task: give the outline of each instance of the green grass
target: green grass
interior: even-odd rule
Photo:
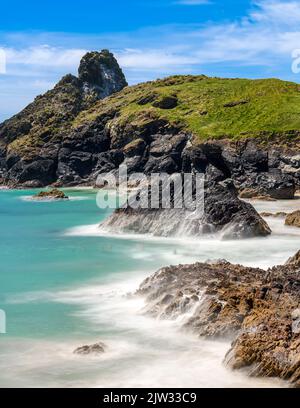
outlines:
[[[105,125],[114,129],[114,139],[118,139],[118,145],[124,145],[123,136],[126,132],[126,143],[130,143],[130,129],[134,128],[136,136],[140,134],[142,127],[158,119],[162,119],[171,126],[191,133],[194,137],[194,143],[201,142],[210,139],[224,139],[239,140],[245,138],[258,138],[261,143],[274,142],[284,144],[294,143],[300,141],[300,84],[273,79],[256,80],[211,78],[204,76],[174,76],[165,79],[149,82],[126,88],[110,97],[92,104],[92,107],[77,114],[80,110],[81,98],[77,87],[68,81],[61,81],[53,90],[38,98],[22,112],[10,120],[6,126],[6,134],[8,150],[27,158],[34,157],[46,142],[60,143],[61,138],[73,136],[82,137],[80,132],[74,132],[74,128],[99,120]],[[176,97],[178,101],[177,106],[172,109],[164,109],[153,106],[166,96]],[[29,132],[22,132],[18,130],[23,121],[32,124]],[[122,131],[127,126],[127,132]],[[10,135],[15,135],[12,141]]]
[[[147,83],[127,88],[118,94],[98,103],[91,109],[80,114],[73,123],[74,127],[95,119],[109,109],[115,109],[118,113],[118,118],[113,120],[119,123],[138,123],[148,117],[165,119],[172,124],[180,124],[184,129],[193,133],[199,140],[227,138],[235,139],[257,137],[263,134],[267,137],[281,134],[285,137],[297,137],[294,133],[300,130],[300,85],[275,79],[254,80],[209,78],[204,76],[176,76],[165,79]],[[145,105],[139,105],[138,101],[147,95],[151,95],[157,100],[164,96],[178,96],[178,106],[172,109],[161,109],[153,106],[153,100]],[[224,107],[228,104],[237,106]]]

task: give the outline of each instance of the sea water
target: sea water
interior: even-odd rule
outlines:
[[[69,201],[38,202],[30,200],[35,191],[0,191],[0,223],[1,227],[0,248],[0,308],[6,312],[6,334],[0,334],[0,387],[236,387],[286,386],[281,382],[274,380],[248,378],[245,372],[234,372],[224,367],[222,363],[225,354],[230,346],[229,342],[204,341],[191,334],[182,333],[179,328],[182,321],[159,321],[142,315],[143,300],[130,295],[137,289],[142,280],[162,266],[214,259],[224,259],[246,265],[267,268],[273,265],[283,263],[299,249],[300,229],[284,226],[284,218],[267,218],[273,232],[270,237],[235,241],[222,241],[217,237],[211,236],[195,240],[154,238],[148,236],[110,235],[99,230],[98,224],[109,215],[112,210],[100,210],[96,204],[96,192],[89,189],[70,189],[65,192],[71,197]],[[298,200],[255,204],[259,211],[291,211],[300,207]],[[74,349],[85,344],[91,344],[103,341],[107,346],[107,352],[100,356],[80,356],[73,353]]]

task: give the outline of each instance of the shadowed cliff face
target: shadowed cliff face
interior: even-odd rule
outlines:
[[[116,92],[118,92],[128,85],[124,75],[118,64],[117,60],[114,57],[108,50],[102,50],[101,53],[95,52],[91,52],[85,55],[82,59],[79,68],[79,79],[83,85],[84,92],[89,95],[97,94],[98,99],[102,99]]]
[[[80,112],[93,106],[97,101],[123,89],[127,84],[121,69],[113,55],[106,50],[99,52],[92,52],[85,55],[81,60],[78,78],[70,74],[63,77],[53,89],[38,97],[22,111],[0,125],[0,178],[4,179],[9,183],[31,187],[43,186],[52,183],[57,180],[60,154],[64,157],[69,152],[63,150],[65,137],[70,131],[73,121]],[[90,150],[95,152],[98,138],[86,136],[83,145],[91,145]],[[86,148],[75,143],[71,150],[83,152]],[[83,169],[83,174],[89,171],[91,164],[87,164],[87,168]],[[84,157],[83,163],[89,161],[90,157]]]

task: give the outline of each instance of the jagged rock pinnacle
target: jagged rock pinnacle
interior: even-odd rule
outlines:
[[[83,85],[84,93],[91,94],[97,93],[96,94],[98,98],[102,99],[114,93],[122,90],[127,84],[125,77],[114,55],[107,50],[103,50],[100,52],[89,52],[81,60],[78,72],[79,76],[79,79]]]

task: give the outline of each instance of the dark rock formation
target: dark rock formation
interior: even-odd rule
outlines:
[[[259,145],[256,141],[247,141],[245,142],[239,142],[235,145],[231,144],[228,146],[222,144],[222,148],[221,156],[227,169],[229,170],[237,188],[238,188],[244,198],[253,198],[262,197],[277,199],[290,199],[294,198],[297,181],[293,175],[286,172],[282,171],[282,162],[280,158],[280,147],[278,147],[278,161],[271,160],[270,155],[275,155],[275,151]]]
[[[292,177],[288,175],[284,174],[278,170],[274,171],[268,173],[264,172],[256,174],[248,179],[248,181],[244,183],[244,186],[251,185],[251,184],[256,186],[255,192],[252,198],[259,196],[266,196],[275,199],[293,199],[295,192],[295,183]]]
[[[233,339],[232,346],[225,359],[225,363],[234,369],[248,368],[250,374],[257,376],[277,377],[289,381],[296,386],[300,386],[300,282],[299,255],[285,266],[279,266],[266,271],[256,268],[250,268],[231,264],[224,261],[213,263],[173,266],[162,269],[143,282],[137,294],[146,297],[146,305],[144,312],[153,316],[168,319],[173,319],[180,315],[187,313],[183,328],[192,331],[200,336],[212,338],[228,338]]]
[[[97,355],[105,353],[106,349],[107,348],[105,344],[101,342],[91,345],[88,345],[82,346],[74,350],[74,354],[83,355],[89,355],[93,354]]]
[[[72,75],[67,75],[61,79],[54,89],[37,98],[21,112],[0,125],[0,175],[8,185],[27,187],[41,187],[57,182],[61,185],[72,185],[87,182],[89,178],[98,164],[99,154],[107,151],[110,147],[110,139],[105,132],[105,125],[111,117],[109,112],[101,118],[97,118],[90,126],[74,130],[72,126],[75,119],[82,111],[91,107],[99,100],[123,89],[127,84],[124,76],[114,56],[106,50],[86,54],[81,61],[79,69],[79,78]],[[113,166],[118,165],[118,160]]]
[[[102,229],[117,232],[152,234],[158,236],[198,236],[207,233],[220,233],[224,239],[249,238],[256,236],[265,236],[272,233],[266,222],[261,218],[252,205],[244,202],[238,199],[235,189],[228,183],[209,181],[206,185],[204,195],[204,208],[200,205],[196,209],[178,208],[175,204],[174,196],[171,197],[171,208],[165,208],[160,200],[160,208],[151,208],[151,190],[148,194],[148,208],[139,208],[133,209],[130,203],[130,197],[128,208],[119,209],[114,212],[112,216],[103,222],[100,226]],[[133,199],[139,194],[144,196],[147,195],[148,188],[141,187],[138,193],[134,191]],[[161,185],[161,189],[166,188],[170,182],[170,178]]]
[[[172,109],[176,107],[178,102],[176,96],[165,96],[153,102],[153,106],[162,109]]]
[[[79,80],[81,81],[85,93],[90,96],[96,95],[98,99],[102,99],[112,94],[120,91],[128,85],[124,75],[118,64],[117,60],[114,57],[108,50],[103,50],[100,52],[91,52],[86,54],[82,59],[79,68]]]

